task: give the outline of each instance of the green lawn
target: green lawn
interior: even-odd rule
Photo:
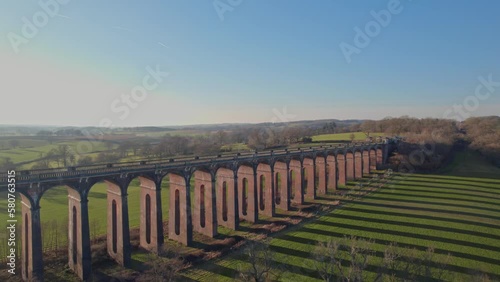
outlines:
[[[449,253],[453,257],[448,267],[451,271],[448,281],[469,281],[471,272],[480,271],[498,279],[500,275],[500,169],[487,164],[478,155],[471,153],[460,153],[450,165],[439,174],[420,174],[396,175],[388,186],[359,200],[348,202],[342,207],[296,229],[281,234],[271,241],[271,248],[275,253],[275,263],[286,270],[282,281],[318,281],[318,276],[312,269],[311,252],[317,242],[333,238],[341,239],[345,236],[355,235],[359,238],[373,239],[375,255],[371,258],[369,264],[372,271],[382,259],[385,246],[391,242],[397,242],[399,247],[414,248],[422,252],[429,246],[435,247],[435,260],[441,260]],[[202,281],[232,281],[237,274],[237,268],[248,264],[247,258],[237,251],[226,257],[207,262],[182,273],[184,278]],[[50,222],[57,221],[60,227],[68,218],[67,191],[63,187],[47,191],[41,201],[41,209],[42,229],[46,230],[52,228]],[[106,234],[106,184],[95,184],[89,196],[89,206],[91,234]],[[134,180],[128,192],[130,228],[139,227],[139,192],[138,181]],[[168,217],[169,195],[167,181],[165,181],[162,197],[163,215],[165,221]],[[6,193],[0,193],[0,210],[6,210]],[[1,212],[0,222],[6,222],[6,212]],[[4,228],[0,233],[0,238],[5,238],[6,232]],[[231,232],[220,227],[222,233]],[[374,275],[374,272],[367,271],[367,276]],[[49,239],[45,235],[44,244]],[[4,256],[2,247],[0,255]],[[21,208],[18,200],[17,208]]]
[[[91,148],[84,147],[82,144],[86,144],[79,140],[54,142],[50,144],[46,141],[42,142],[42,140],[20,140],[20,145],[14,149],[14,148],[0,150],[0,159],[10,158],[13,163],[17,164],[17,163],[33,161],[45,156],[51,150],[55,148],[56,150],[59,145],[68,145],[73,151],[78,153],[84,155],[88,154],[92,152],[109,150],[108,149],[105,142],[99,141],[93,141]],[[33,164],[25,166],[25,168],[29,168]],[[78,142],[82,142],[80,146]],[[79,150],[77,150],[77,146],[79,146]],[[83,152],[81,150],[87,150]]]
[[[320,280],[313,268],[311,253],[318,242],[333,238],[340,239],[352,235],[362,238],[375,240],[371,250],[376,251],[369,261],[369,270],[366,274],[370,281],[382,259],[385,246],[392,242],[396,242],[400,248],[416,248],[422,254],[428,246],[435,247],[434,261],[443,261],[447,254],[451,254],[451,260],[447,268],[450,272],[445,279],[449,281],[471,281],[470,275],[479,271],[499,280],[500,271],[500,169],[492,168],[480,158],[466,154],[458,154],[454,167],[448,170],[447,174],[435,175],[425,174],[397,175],[391,180],[391,184],[361,199],[347,204],[294,231],[279,235],[271,241],[271,248],[275,253],[275,263],[285,270],[282,281],[316,281]],[[184,277],[200,281],[232,281],[237,275],[238,267],[248,265],[247,258],[239,251],[224,258],[203,264],[183,273]],[[478,171],[483,178],[476,177],[473,168],[487,166],[488,170]],[[467,177],[453,175],[469,171]],[[469,163],[461,163],[464,157]]]
[[[40,203],[40,209],[42,225],[42,233],[47,234],[48,230],[54,227],[55,221],[60,231],[64,231],[64,226],[68,219],[68,207],[67,188],[63,187],[57,187],[47,191],[43,196]],[[89,196],[89,214],[90,230],[91,236],[106,234],[107,218],[107,185],[104,183],[98,183],[92,187]],[[140,221],[140,201],[139,203],[140,192],[139,181],[134,178],[128,190],[129,224],[130,228],[135,228],[139,227]],[[168,178],[165,178],[162,185],[162,210],[163,220],[168,220],[169,200]],[[0,210],[7,211],[7,197],[6,192],[0,192]],[[16,206],[17,210],[17,217],[20,227],[21,219],[21,209],[20,196],[17,196]],[[7,218],[7,213],[3,211],[0,215],[0,222],[6,222]],[[4,238],[7,234],[6,229],[2,228],[0,232],[0,239]],[[60,244],[65,244],[68,236],[64,232]],[[43,239],[45,244],[49,244],[49,236],[47,235]],[[0,255],[4,257],[2,252],[7,251],[0,247]],[[194,198],[194,193],[191,193],[191,197]]]
[[[365,141],[366,137],[365,133],[361,132],[356,132],[352,133],[347,133],[325,134],[312,136],[313,141],[319,142],[322,141],[339,141],[343,140],[346,141],[350,141],[351,139],[351,134],[354,134],[355,138],[353,139],[356,141]],[[381,133],[370,133],[370,136],[376,138],[374,137],[381,136],[385,136],[385,134]]]

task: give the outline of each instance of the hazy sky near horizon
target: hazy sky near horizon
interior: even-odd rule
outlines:
[[[364,1],[233,0],[199,1],[190,0],[168,1],[91,1],[63,0],[21,1],[0,1],[0,69],[2,100],[0,124],[17,124],[114,126],[171,125],[240,122],[264,122],[329,118],[346,119],[379,119],[389,116],[441,117],[458,118],[467,116],[500,115],[500,2],[493,0],[474,1],[454,0],[402,0]],[[347,60],[341,45],[356,50]],[[378,22],[373,12],[391,16]],[[488,85],[481,84],[479,77],[494,81]],[[462,110],[455,105],[465,105]]]

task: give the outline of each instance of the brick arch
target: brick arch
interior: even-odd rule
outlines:
[[[355,152],[350,150],[348,151],[347,151],[345,155],[346,165],[346,180],[353,180],[355,177],[355,163],[354,156]]]
[[[303,175],[303,186],[305,197],[306,197],[310,199],[315,199],[316,195],[315,186],[315,177],[314,162],[313,158],[305,157],[302,163]]]
[[[220,167],[215,171],[216,179],[216,190],[217,220],[218,224],[235,230],[238,228],[239,224],[238,193],[237,188],[237,181],[235,181],[235,172],[231,169],[224,167]]]
[[[370,152],[368,148],[365,148],[362,152],[363,170],[363,174],[369,174],[371,170],[370,167],[370,158],[369,154]]]
[[[290,205],[289,188],[289,174],[288,163],[279,161],[275,161],[274,168],[275,175],[274,179],[275,195],[275,203],[276,207],[286,211],[289,210]]]
[[[344,153],[338,153],[336,156],[337,163],[338,181],[338,185],[343,185],[345,186],[347,182],[347,167],[346,154]]]
[[[263,162],[258,164],[256,169],[257,173],[257,183],[258,205],[258,212],[269,216],[275,216],[275,201],[274,181],[273,168],[268,164]]]
[[[213,237],[217,235],[217,212],[215,204],[216,200],[215,171],[209,170],[205,168],[198,168],[193,172],[194,182],[194,201],[192,209],[192,216],[193,230],[206,236]]]
[[[328,155],[326,158],[326,186],[327,184],[326,190],[329,191],[335,191],[337,188],[337,182],[338,178],[337,173],[337,159],[334,153],[333,155]]]
[[[354,177],[355,179],[359,179],[362,178],[363,174],[363,155],[362,150],[355,150],[354,153]]]
[[[180,242],[185,245],[190,246],[192,243],[193,234],[192,233],[193,229],[192,224],[190,191],[191,189],[189,181],[191,177],[190,174],[187,178],[185,175],[169,172],[164,176],[168,177],[169,183],[170,204],[169,209],[169,221],[168,235],[170,239]]]
[[[257,195],[256,184],[256,176],[255,165],[248,163],[244,163],[239,166],[237,171],[238,179],[238,196],[240,210],[239,211],[239,218],[245,220],[249,222],[256,222],[258,218],[257,201],[258,203]]]

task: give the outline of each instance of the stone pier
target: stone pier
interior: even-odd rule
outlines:
[[[276,162],[274,166],[275,178],[275,203],[278,208],[285,211],[289,210],[290,206],[289,189],[289,172],[286,163],[282,162]]]
[[[22,218],[23,222],[22,227],[22,257],[21,261],[22,275],[23,280],[28,281],[43,281],[43,260],[42,243],[41,232],[40,209],[39,205],[32,205],[31,201],[24,195],[20,194],[21,198],[22,214]]]
[[[331,155],[328,155],[326,161],[327,165],[327,190],[329,191],[333,191],[337,190],[337,180],[338,176],[337,167],[337,162],[335,156]]]
[[[307,158],[306,157],[303,161],[303,168],[304,176],[303,183],[305,197],[309,199],[314,200],[316,195],[315,186],[315,176],[314,163],[313,159]]]
[[[68,194],[68,206],[69,210],[68,217],[68,266],[77,274],[80,279],[85,280],[89,279],[92,273],[91,266],[91,255],[90,234],[88,208],[88,201],[86,197],[81,197],[79,191],[69,187],[67,188]]]
[[[160,252],[160,248],[164,242],[163,227],[161,200],[161,182],[155,182],[155,181],[145,177],[139,177],[141,193],[140,194],[140,246],[145,249],[156,253]]]
[[[127,187],[121,187],[117,184],[106,180],[107,188],[107,250],[108,254],[121,265],[126,267],[130,266],[131,257],[131,253],[129,229],[128,206],[126,188]]]
[[[217,235],[217,225],[218,227],[217,218],[216,195],[216,182],[215,177],[212,177],[211,173],[202,171],[195,171],[194,176],[195,182],[194,193],[194,201],[192,217],[193,231],[203,234],[210,237],[213,237]]]
[[[235,179],[235,175],[233,171],[229,169],[224,168],[220,168],[217,172],[217,177],[216,182],[217,190],[216,194],[217,200],[217,220],[218,224],[235,230],[239,227],[239,212],[237,208],[238,195],[236,189],[237,185]]]
[[[245,166],[241,165],[238,170],[238,179],[239,183],[238,187],[239,203],[239,214],[240,218],[249,222],[255,223],[258,219],[257,200],[257,192],[255,188],[256,184],[255,181],[256,175],[253,168],[249,166]]]
[[[301,162],[298,160],[291,160],[289,165],[290,171],[290,179],[291,185],[290,189],[291,193],[291,202],[297,204],[303,204],[304,200],[303,187],[303,172]]]
[[[362,178],[363,170],[363,164],[362,153],[358,151],[357,150],[354,154],[355,160],[355,167],[354,178],[356,179],[360,179]]]
[[[318,176],[314,179],[317,179],[317,189],[316,191],[317,195],[325,195],[327,190],[326,167],[325,157],[316,157],[315,164],[315,170]]]
[[[337,155],[338,177],[338,184],[341,185],[345,186],[347,182],[347,165],[346,156],[344,155],[341,154]]]

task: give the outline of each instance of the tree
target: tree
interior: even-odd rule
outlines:
[[[375,252],[372,249],[374,241],[370,240],[359,239],[355,237],[351,237],[349,238],[345,238],[339,243],[333,240],[330,240],[325,243],[321,242],[317,244],[313,258],[313,266],[324,281],[333,281],[337,276],[339,281],[364,281],[364,270],[367,268],[370,256]],[[348,266],[343,266],[345,264]]]
[[[352,143],[353,141],[354,143],[355,136],[354,132],[353,134],[352,132],[349,136],[349,137]]]
[[[63,145],[59,145],[57,149],[57,154],[62,161],[64,167],[66,167],[69,159],[72,154],[68,145],[64,144]]]
[[[32,166],[32,169],[49,169],[50,167],[50,160],[47,158],[43,158],[45,159],[42,159]]]
[[[239,278],[243,281],[252,281],[256,282],[267,281],[280,276],[281,272],[274,261],[274,253],[270,250],[269,239],[262,241],[251,241],[245,250],[245,254],[247,257],[247,262],[251,265],[248,267],[242,267],[241,264],[238,268],[240,274]]]
[[[15,164],[12,161],[10,157],[6,157],[0,160],[0,170],[4,171],[6,170],[13,169],[15,168]]]
[[[77,165],[80,166],[91,165],[93,162],[93,160],[91,156],[85,156],[81,158],[77,161]]]
[[[313,260],[314,262],[313,267],[318,273],[322,279],[326,282],[334,281],[335,273],[338,273],[338,268],[342,267],[340,258],[339,249],[339,245],[334,239],[330,239],[326,242],[319,242],[315,248],[313,254]]]
[[[19,140],[15,139],[11,139],[10,141],[9,139],[9,143],[14,150],[19,144],[20,143]]]
[[[146,281],[150,281],[167,282],[174,281],[177,279],[179,271],[184,267],[184,262],[180,255],[180,250],[178,246],[174,246],[165,244],[160,251],[159,254],[151,253],[148,254],[148,260],[147,264],[151,267],[146,273]]]
[[[218,145],[221,146],[225,144],[227,139],[227,133],[225,131],[221,130],[220,130],[216,133],[216,137]]]
[[[40,136],[52,136],[53,134],[53,132],[51,131],[46,130],[42,130],[40,131],[35,135]]]

